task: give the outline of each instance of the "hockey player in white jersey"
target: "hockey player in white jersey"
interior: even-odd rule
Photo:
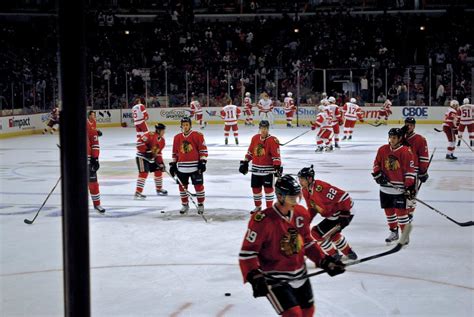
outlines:
[[[252,106],[253,108],[251,96],[250,92],[246,92],[245,95],[245,97],[243,101],[243,106],[245,117],[245,125],[253,126],[253,119]]]
[[[241,111],[237,106],[232,104],[232,100],[229,98],[227,102],[227,105],[223,107],[220,113],[221,117],[224,121],[224,130],[225,142],[226,146],[228,143],[229,131],[232,129],[234,136],[236,146],[239,144],[238,137],[238,119],[241,113]]]
[[[272,126],[274,122],[273,113],[273,102],[270,98],[268,94],[265,92],[261,94],[261,98],[258,103],[258,106],[260,114],[261,120],[265,120],[269,122]]]
[[[283,106],[286,117],[286,123],[287,127],[293,127],[292,124],[293,117],[296,109],[296,107],[294,103],[294,99],[292,97],[292,93],[288,91],[287,95],[288,96],[284,98]]]

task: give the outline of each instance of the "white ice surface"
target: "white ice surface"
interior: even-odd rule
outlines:
[[[149,176],[145,189],[146,201],[133,201],[136,178],[134,130],[121,128],[102,129],[99,177],[103,207],[108,209],[104,216],[90,210],[90,228],[92,307],[92,316],[274,316],[274,310],[266,299],[253,299],[249,285],[243,285],[238,264],[238,254],[249,216],[248,211],[253,208],[249,177],[238,173],[239,160],[243,159],[251,137],[258,129],[241,126],[239,145],[224,146],[222,126],[208,126],[204,131],[209,150],[208,171],[205,175],[206,197],[206,214],[214,220],[207,224],[192,210],[188,217],[177,214],[180,207],[178,188],[167,176],[163,183],[170,195],[162,198],[155,195],[153,180]],[[323,274],[312,279],[318,316],[474,316],[474,310],[474,227],[460,227],[425,207],[419,206],[415,215],[414,227],[409,247],[393,255],[350,267],[345,274],[332,278]],[[50,198],[33,226],[24,224],[23,218],[32,218],[59,177],[58,135],[35,135],[4,140],[0,144],[1,179],[0,198],[0,316],[59,316],[63,314],[62,255],[60,204],[60,185]],[[314,154],[314,131],[280,148],[286,173],[295,173],[304,166],[314,163],[317,177],[349,191],[355,202],[355,218],[344,234],[360,258],[386,250],[384,239],[389,233],[383,211],[379,208],[378,189],[370,174],[376,149],[387,141],[388,127],[356,126],[353,141],[341,142],[342,148],[332,153]],[[473,197],[474,155],[463,145],[454,152],[460,158],[454,162],[445,160],[446,142],[443,134],[435,132],[432,125],[419,125],[416,130],[427,137],[431,151],[437,147],[430,171],[430,179],[423,186],[418,197],[460,222],[474,219]],[[276,127],[271,131],[283,143],[307,129]],[[178,130],[175,125],[167,130],[167,146],[164,153],[165,160],[169,162],[172,137]]]

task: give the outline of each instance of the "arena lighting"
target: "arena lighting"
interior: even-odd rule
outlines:
[[[294,33],[299,33],[299,29],[297,28],[295,28],[294,31]]]
[[[129,35],[130,33],[130,31],[129,30],[125,30],[124,34],[125,32],[125,35]]]
[[[425,30],[425,26],[420,26],[420,30],[423,31]]]

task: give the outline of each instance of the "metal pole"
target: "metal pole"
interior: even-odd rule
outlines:
[[[231,83],[230,85],[231,77],[229,69],[227,72],[227,84],[228,88],[227,91],[228,89],[227,93],[229,98],[231,97],[231,87],[230,89]]]
[[[241,105],[243,105],[244,99],[245,87],[244,78],[244,74],[242,70],[241,72]]]
[[[93,76],[93,72],[91,72],[91,106],[93,110],[94,108],[94,89]]]
[[[323,69],[323,92],[326,92],[327,94],[326,85],[326,69]]]
[[[206,80],[207,92],[207,107],[211,106],[210,105],[210,85],[209,70],[207,70]]]
[[[375,67],[372,67],[372,103],[375,104]]]
[[[409,68],[407,68],[407,102],[406,106],[410,106],[410,77]]]
[[[128,84],[128,74],[126,69],[125,72],[125,91],[126,105],[127,110],[128,108],[129,101]]]
[[[110,76],[107,80],[107,97],[108,109],[110,109]]]
[[[148,82],[149,81],[145,80],[145,106],[148,107]]]
[[[349,97],[352,98],[352,94],[353,82],[353,73],[351,69],[350,71],[350,84]]]
[[[454,88],[453,73],[453,69],[451,65],[450,69],[450,73],[451,89],[451,100],[453,100],[454,94]]]
[[[297,84],[296,89],[297,87],[296,96],[296,126],[299,127],[299,116],[298,111],[299,113],[300,95],[300,71],[298,68],[297,73]]]
[[[84,0],[75,1],[58,1],[58,20],[60,59],[59,57],[61,81],[61,98],[64,102],[60,118],[61,169],[62,185],[62,205],[64,284],[64,315],[68,317],[87,317],[91,315],[90,301],[89,233],[88,186],[88,170],[86,144],[86,80]]]
[[[13,116],[14,106],[14,84],[12,81],[11,86],[11,100],[12,110],[12,114]]]
[[[188,93],[189,95],[188,86],[188,73],[186,70],[185,75],[185,92],[186,96],[185,97],[186,105],[188,105],[189,104],[188,99]]]
[[[257,70],[255,70],[254,77],[254,84],[255,96],[255,100],[256,104],[258,103],[258,99],[257,95],[258,91],[257,82]]]
[[[431,75],[432,77],[431,71],[432,73],[432,69],[433,68],[429,67],[429,95],[428,100],[429,106],[432,106],[432,82]]]
[[[24,83],[22,83],[22,107],[24,110],[25,106],[25,94],[24,87]]]
[[[471,68],[471,105],[474,101],[473,102],[474,97],[474,85],[472,84],[474,81],[474,68]]]
[[[386,67],[385,69],[385,95],[387,99],[388,97],[388,71]]]
[[[43,110],[47,109],[46,108],[45,101],[46,98],[45,97],[46,87],[43,86],[42,88],[43,92],[42,90],[43,100]]]
[[[279,79],[278,69],[275,69],[275,82],[276,90],[275,95],[278,100],[279,97],[279,87],[278,83]]]
[[[165,67],[165,93],[166,103],[166,107],[169,107],[169,103],[168,90],[168,80],[167,67]]]

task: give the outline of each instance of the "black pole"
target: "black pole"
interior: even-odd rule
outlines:
[[[84,0],[77,0],[73,1],[59,0],[58,5],[60,82],[62,107],[60,128],[62,188],[63,226],[63,249],[65,317],[77,316],[86,317],[90,316],[90,287],[89,254],[88,194],[88,184],[86,138],[86,99],[85,42]]]

